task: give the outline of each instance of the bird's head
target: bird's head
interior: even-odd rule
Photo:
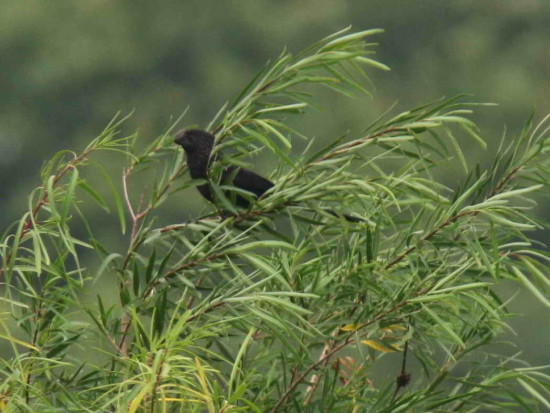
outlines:
[[[195,129],[181,130],[175,137],[174,142],[179,145],[182,146],[186,153],[190,154],[198,152],[209,154],[213,148],[214,140],[214,136],[206,131]]]

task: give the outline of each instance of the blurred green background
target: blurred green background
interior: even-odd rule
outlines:
[[[397,110],[403,110],[446,96],[471,92],[472,100],[499,103],[498,107],[481,109],[474,117],[490,145],[485,153],[469,140],[463,146],[471,160],[490,160],[505,127],[511,138],[535,109],[539,121],[550,109],[550,0],[372,0],[364,1],[318,0],[181,1],[33,0],[1,0],[0,5],[0,184],[3,198],[0,208],[2,229],[21,216],[27,207],[29,192],[39,184],[39,171],[44,162],[61,149],[79,150],[95,137],[116,113],[135,111],[124,127],[125,132],[139,131],[143,142],[158,136],[189,106],[181,127],[193,124],[204,127],[224,102],[231,99],[267,60],[275,58],[284,47],[296,52],[322,37],[352,24],[355,30],[383,27],[387,33],[378,37],[378,58],[393,69],[389,72],[372,72],[373,98],[345,99],[325,91],[320,94],[324,111],[300,118],[298,130],[322,140],[333,138],[344,132],[358,133],[397,100]],[[502,339],[514,341],[532,364],[549,364],[550,320],[547,310],[523,290],[509,308],[525,315],[512,322],[517,335],[510,333]],[[195,196],[189,205],[181,203],[168,206],[173,219],[203,203]],[[502,286],[507,297],[518,287]],[[542,203],[540,213],[548,219],[550,215]],[[98,216],[97,225],[112,225]],[[258,170],[268,172],[269,162]],[[452,184],[452,175],[441,177]],[[111,167],[121,169],[120,162]]]

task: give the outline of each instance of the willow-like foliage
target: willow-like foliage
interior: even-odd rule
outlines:
[[[41,186],[30,195],[28,212],[5,231],[1,242],[2,340],[5,357],[1,360],[0,403],[1,411],[34,412],[360,412],[541,411],[550,408],[549,377],[544,368],[528,366],[517,357],[502,357],[490,346],[509,326],[507,303],[494,287],[508,280],[530,292],[545,310],[550,306],[549,253],[528,234],[545,226],[533,214],[536,198],[549,193],[550,147],[548,117],[535,127],[530,120],[518,137],[504,137],[489,169],[470,164],[460,147],[468,144],[485,148],[485,139],[469,116],[477,105],[459,97],[438,101],[395,115],[386,113],[357,136],[337,136],[322,145],[309,137],[307,130],[292,130],[286,121],[290,115],[299,116],[316,103],[315,88],[324,86],[344,95],[368,92],[368,71],[388,68],[372,58],[374,43],[367,43],[381,29],[355,33],[347,29],[323,39],[296,56],[285,51],[257,74],[234,101],[223,106],[207,128],[217,136],[211,183],[224,214],[209,205],[204,214],[166,226],[157,225],[158,209],[171,198],[182,204],[182,191],[203,183],[190,180],[181,150],[172,144],[172,128],[140,150],[138,136],[119,137],[120,121],[114,121],[79,154],[61,151],[43,169]],[[250,156],[262,151],[277,159],[279,166],[269,177],[277,185],[245,211],[236,209],[227,195],[233,189],[218,182],[219,170],[229,165],[250,166]],[[119,217],[120,229],[108,228],[126,238],[126,251],[110,250],[99,228],[88,223],[99,208]],[[437,180],[440,169],[457,162],[466,172],[454,189]],[[114,176],[93,157],[101,151],[114,151],[122,166]],[[117,292],[105,291],[90,300],[91,287],[116,278]],[[376,368],[386,357],[394,360],[390,380]],[[296,139],[306,139],[308,146],[300,156],[291,150]],[[364,219],[360,223],[346,221],[343,212]],[[85,179],[87,169],[105,181]]]

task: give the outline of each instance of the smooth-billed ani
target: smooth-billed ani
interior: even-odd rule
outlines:
[[[197,129],[190,129],[179,132],[175,137],[174,142],[183,147],[187,157],[187,163],[191,177],[194,179],[209,179],[208,172],[212,160],[211,155],[215,139],[213,135],[205,131]],[[245,168],[232,166],[225,168],[222,172],[221,181],[232,185],[253,194],[258,198],[275,185],[272,182],[265,178]],[[214,201],[210,185],[208,183],[197,186],[197,188],[203,197],[212,202]],[[347,220],[351,222],[362,222],[365,220],[345,214],[340,215],[331,210],[325,210],[330,214],[337,217],[342,216]],[[244,208],[248,207],[250,203],[249,199],[237,194],[235,201],[237,205]]]
[[[210,164],[212,160],[210,158],[214,143],[214,136],[207,132],[195,129],[191,129],[182,131],[176,135],[175,142],[184,148],[187,158],[187,163],[191,177],[194,179],[208,179],[208,172]],[[222,171],[221,179],[223,183],[229,183],[236,187],[252,193],[257,197],[261,196],[274,185],[272,182],[253,172],[247,169],[230,166]],[[197,186],[197,188],[203,197],[212,202],[214,202],[209,183]],[[236,195],[236,204],[241,207],[246,208],[250,205],[249,200],[240,195]],[[232,183],[227,181],[232,178]]]

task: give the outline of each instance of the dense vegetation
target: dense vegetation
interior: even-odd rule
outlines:
[[[11,354],[2,361],[1,407],[7,411],[210,411],[375,411],[510,411],[516,406],[529,412],[548,408],[548,377],[542,367],[528,367],[517,357],[502,356],[491,345],[507,327],[511,315],[496,286],[502,279],[518,284],[548,308],[548,254],[527,234],[545,226],[532,215],[533,195],[549,191],[549,124],[528,122],[518,137],[505,136],[489,168],[468,161],[460,146],[487,144],[470,116],[477,105],[461,97],[438,101],[397,114],[390,111],[354,136],[344,133],[321,145],[291,119],[316,105],[316,93],[321,86],[345,95],[369,93],[367,72],[388,68],[372,57],[377,29],[354,33],[346,29],[318,42],[296,55],[285,52],[264,67],[234,100],[222,107],[207,128],[216,133],[217,158],[211,174],[230,164],[254,168],[251,156],[266,151],[280,165],[268,176],[277,186],[246,210],[236,210],[225,193],[235,189],[211,179],[217,205],[183,223],[161,224],[163,204],[202,182],[189,180],[181,151],[172,143],[173,127],[145,145],[139,134],[125,136],[119,132],[124,119],[116,119],[80,153],[60,151],[42,170],[42,184],[29,197],[29,210],[5,232],[1,245],[4,314],[2,340],[11,344]],[[119,216],[119,228],[110,230],[128,238],[124,253],[111,246],[89,221],[100,209]],[[438,171],[455,162],[464,170],[460,185],[452,189],[438,180]],[[102,165],[101,152],[112,152],[123,166],[113,172]],[[327,213],[325,208],[362,217],[366,221],[354,224]],[[375,374],[389,357],[394,361],[391,380]],[[295,157],[290,148],[305,141],[303,153]],[[97,284],[113,286],[101,289],[91,302],[90,293]],[[223,220],[216,212],[225,209]]]

